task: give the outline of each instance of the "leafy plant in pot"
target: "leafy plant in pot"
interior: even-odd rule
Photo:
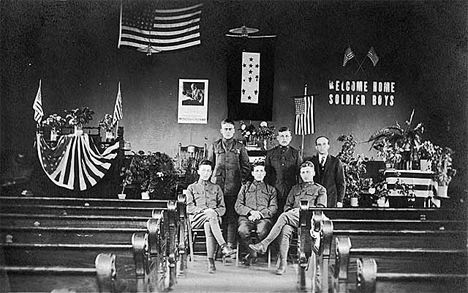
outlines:
[[[363,176],[366,172],[365,160],[362,155],[355,156],[355,147],[357,143],[352,134],[347,135],[340,135],[337,140],[343,143],[341,151],[338,153],[337,158],[342,162],[345,176],[346,188],[344,201],[352,203],[355,207],[357,201],[360,197],[364,184],[365,178],[364,180]]]
[[[437,196],[441,197],[448,197],[447,194],[448,185],[456,174],[457,170],[452,167],[452,158],[453,150],[447,147],[443,147],[435,146],[435,152],[434,159],[432,163],[433,165],[433,169],[435,172],[435,178],[438,184]]]

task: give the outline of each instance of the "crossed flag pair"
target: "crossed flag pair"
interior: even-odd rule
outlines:
[[[375,51],[373,47],[371,47],[368,52],[366,56],[367,57],[370,59],[374,66],[375,67],[379,60],[379,58]],[[344,55],[343,66],[344,68],[348,62],[349,61],[355,57],[355,55],[353,51],[352,51],[350,47],[349,46],[346,50]],[[366,59],[364,59],[359,65],[358,71],[359,70]]]

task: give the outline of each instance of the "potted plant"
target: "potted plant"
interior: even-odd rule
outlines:
[[[50,141],[56,141],[59,133],[61,132],[62,126],[66,123],[64,118],[63,118],[57,114],[52,114],[42,121],[42,126],[45,127],[50,127],[51,132],[50,133]]]
[[[241,134],[246,144],[247,145],[252,146],[256,146],[256,137],[257,131],[255,126],[251,123],[247,125],[244,121],[240,121],[240,128]]]
[[[336,157],[342,162],[345,176],[346,187],[345,196],[344,200],[350,202],[352,206],[357,206],[358,199],[360,198],[361,193],[365,180],[363,176],[366,172],[365,160],[362,155],[355,156],[355,147],[357,143],[352,134],[347,135],[340,135],[337,140],[343,142],[342,148]]]
[[[83,134],[83,132],[82,127],[93,119],[91,115],[94,115],[94,111],[91,110],[87,107],[81,108],[83,109],[78,108],[71,110],[65,110],[66,115],[65,118],[67,122],[68,125],[74,126],[75,130],[75,135],[79,136]]]
[[[405,121],[404,128],[398,122],[394,125],[385,127],[375,133],[369,138],[368,142],[372,142],[371,148],[374,148],[382,154],[386,160],[388,160],[387,155],[398,159],[397,155],[401,155],[401,160],[407,163],[406,169],[412,169],[412,162],[417,159],[417,150],[421,142],[421,136],[424,131],[424,127],[422,123],[418,123],[415,127],[412,126],[414,111],[413,109],[409,120]]]
[[[452,156],[453,152],[451,148],[446,147],[442,147],[436,146],[435,151],[434,159],[432,163],[433,165],[433,169],[435,172],[435,179],[438,184],[437,195],[440,197],[448,197],[447,192],[448,186],[452,179],[456,174],[457,170],[452,167]]]
[[[113,122],[113,118],[112,115],[106,113],[103,119],[99,121],[99,125],[105,132],[105,138],[106,140],[110,140],[114,139],[114,130],[115,126]]]
[[[142,194],[142,198],[146,198],[170,199],[174,198],[177,186],[176,174],[173,161],[167,154],[158,152],[148,152],[141,151],[135,153],[125,173],[125,177],[123,183],[124,189],[130,185],[138,186]]]
[[[268,124],[266,121],[262,121],[259,125],[258,129],[256,133],[257,138],[263,142],[263,146],[264,150],[268,150],[268,142],[274,140],[276,136],[275,130],[275,126],[268,126]]]
[[[389,190],[388,190],[386,181],[384,180],[380,181],[374,185],[373,186],[373,187],[369,189],[369,191],[372,195],[372,199],[375,204],[379,207],[387,207],[388,205]]]
[[[428,141],[424,141],[417,149],[418,155],[420,159],[420,170],[425,171],[431,171],[432,169],[432,162],[434,157],[436,153],[436,150],[432,142]]]

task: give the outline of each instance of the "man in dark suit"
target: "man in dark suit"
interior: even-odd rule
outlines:
[[[317,154],[312,157],[311,160],[315,167],[315,173],[314,182],[318,183],[326,188],[327,192],[327,207],[342,207],[342,203],[345,193],[346,186],[343,167],[340,160],[334,156],[330,155],[328,151],[330,147],[328,138],[324,136],[318,136],[315,141]]]

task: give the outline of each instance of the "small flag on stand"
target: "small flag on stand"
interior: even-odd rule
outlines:
[[[372,62],[374,66],[375,67],[379,60],[379,58],[375,51],[373,47],[371,47],[367,54],[367,58],[368,56],[369,58]]]
[[[295,126],[295,135],[304,135],[313,134],[315,130],[314,127],[314,123],[313,100],[314,100],[313,96],[307,96],[303,97],[295,97],[295,113],[296,117]]]
[[[351,60],[351,59],[355,57],[355,55],[353,51],[352,51],[350,47],[348,47],[345,52],[344,57],[343,63],[343,67],[346,66],[347,62]]]
[[[120,87],[120,83],[119,81],[118,88],[118,93],[116,99],[113,115],[112,125],[117,125],[115,124],[123,118],[122,100]]]
[[[43,116],[44,116],[44,114],[42,106],[41,86],[41,81],[40,79],[39,86],[33,105],[33,108],[35,112],[34,115],[34,120],[38,123],[36,124],[40,124]]]
[[[181,49],[201,44],[200,35],[200,28],[201,8],[203,4],[199,4],[188,7],[176,9],[156,9],[151,5],[143,5],[137,1],[125,1],[125,5],[121,6],[120,25],[120,32],[118,48],[122,45],[135,47],[140,51],[145,52],[149,55],[163,51],[169,51]]]

